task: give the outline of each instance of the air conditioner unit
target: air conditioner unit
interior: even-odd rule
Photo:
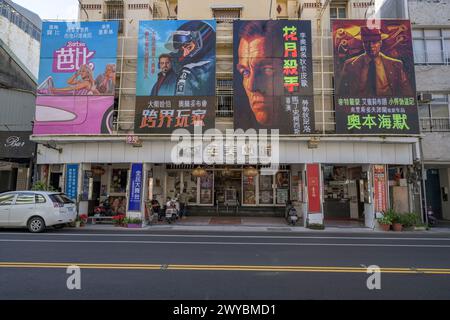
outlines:
[[[429,93],[420,93],[418,96],[418,102],[421,103],[430,103],[432,100],[432,95]]]

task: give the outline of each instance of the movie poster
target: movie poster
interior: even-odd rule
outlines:
[[[246,21],[234,21],[234,66],[234,129],[279,129],[281,134],[310,134],[315,132],[314,115],[312,54],[311,21],[276,20],[278,21],[268,20]]]
[[[216,40],[216,25],[214,20],[195,20],[191,21],[177,20],[167,21],[141,21],[139,33],[136,96],[135,133],[156,133],[169,134],[178,129],[186,129],[193,133],[195,125],[201,126],[204,130],[215,127],[215,100]]]
[[[414,62],[410,20],[382,20],[368,25],[368,20],[332,20],[333,39],[334,47],[336,133],[349,134],[419,134],[418,114],[417,110]]]
[[[34,135],[55,134],[107,134],[112,132],[112,126],[114,107],[114,98],[116,82],[117,41],[118,33],[118,22],[43,22],[42,34],[39,77],[38,82],[34,131]]]

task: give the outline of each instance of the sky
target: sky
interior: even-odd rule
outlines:
[[[12,1],[33,12],[39,15],[41,19],[45,20],[62,19],[77,19],[78,15],[78,0],[12,0]]]

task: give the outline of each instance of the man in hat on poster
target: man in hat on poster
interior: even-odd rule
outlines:
[[[362,97],[387,96],[414,96],[410,81],[404,69],[402,61],[389,57],[381,52],[382,42],[389,35],[381,33],[381,30],[376,28],[361,27],[361,33],[355,37],[363,42],[365,53],[347,60],[342,69],[338,95],[345,96],[353,95]]]

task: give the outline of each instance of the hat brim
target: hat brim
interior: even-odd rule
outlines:
[[[388,36],[390,35],[382,33],[381,35],[381,39],[379,40],[384,40],[390,37]],[[354,37],[354,38],[358,40],[362,40],[361,34],[359,34]]]

